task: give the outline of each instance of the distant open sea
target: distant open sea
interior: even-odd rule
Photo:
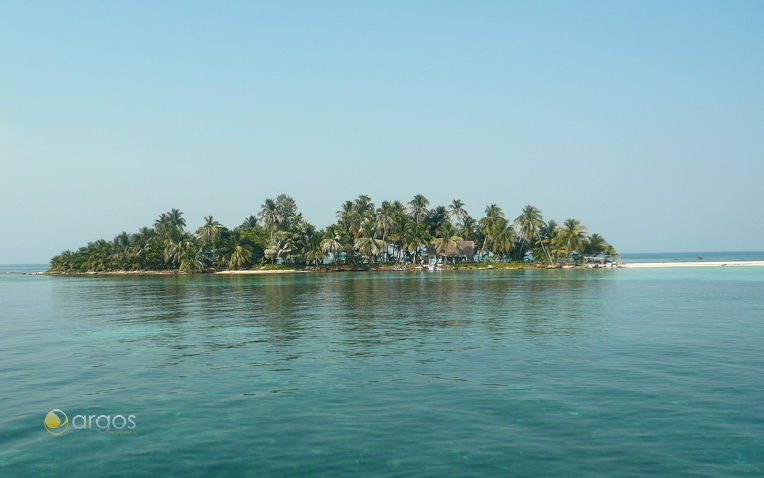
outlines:
[[[764,251],[737,251],[733,252],[685,252],[663,253],[625,253],[621,254],[623,261],[629,263],[675,262],[701,262],[705,261],[709,262],[728,261],[764,261]]]
[[[445,271],[314,274],[53,277],[21,274],[45,269],[45,265],[0,266],[0,316],[0,477],[480,477],[721,477],[764,476],[764,267]],[[662,254],[644,255],[644,260],[751,260],[764,259],[764,252]]]

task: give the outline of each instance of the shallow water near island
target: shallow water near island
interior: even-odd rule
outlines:
[[[330,476],[334,477],[491,476],[761,476],[764,471],[764,267],[669,269],[460,271],[317,274],[65,277],[0,274],[0,476],[199,477],[222,476]],[[74,415],[135,415],[137,426],[129,433],[70,428],[57,437],[47,432],[42,421],[53,408]]]

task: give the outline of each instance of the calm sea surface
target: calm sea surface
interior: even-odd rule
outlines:
[[[729,261],[764,261],[764,251],[739,251],[729,252],[726,251],[722,252],[680,252],[658,253],[627,253],[621,254],[623,261],[627,263],[666,262],[706,262]]]
[[[54,277],[0,273],[0,476],[19,477],[275,477],[648,476],[764,476],[764,267],[664,269],[472,271],[466,272],[87,277]],[[70,428],[56,437],[45,430],[42,420],[54,408],[67,414]],[[101,434],[95,422],[100,415],[108,415],[109,431]],[[116,415],[135,415],[132,431]],[[94,416],[91,428],[85,428],[79,415]]]

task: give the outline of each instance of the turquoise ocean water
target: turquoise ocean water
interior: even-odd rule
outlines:
[[[325,476],[329,477],[564,476],[763,476],[764,468],[764,267],[662,269],[471,271],[460,272],[162,276],[53,277],[0,273],[0,476],[29,477],[83,476],[124,477]],[[100,433],[98,427],[74,429],[76,415],[135,416],[136,428]],[[53,408],[66,412],[71,426],[57,437],[45,430],[42,420]]]
[[[704,252],[687,252],[641,253],[625,253],[621,255],[624,262],[629,263],[662,262],[670,263],[673,262],[707,262],[730,261],[764,261],[764,251],[749,251],[719,252],[708,251]]]

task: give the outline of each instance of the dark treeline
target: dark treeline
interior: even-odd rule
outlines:
[[[51,260],[51,272],[77,272],[172,270],[195,272],[209,270],[242,269],[270,264],[298,265],[343,264],[380,264],[419,263],[428,252],[445,258],[446,252],[470,243],[474,254],[467,261],[519,262],[528,261],[546,264],[581,261],[584,256],[618,254],[599,234],[588,234],[587,228],[574,219],[568,219],[559,226],[554,220],[544,221],[541,211],[528,204],[514,220],[507,218],[503,210],[494,203],[486,207],[482,218],[476,219],[468,214],[462,201],[456,199],[448,206],[429,207],[429,201],[419,194],[405,205],[399,201],[385,201],[378,207],[365,195],[345,202],[337,212],[337,222],[320,231],[306,222],[292,197],[281,195],[274,199],[266,199],[257,215],[246,218],[240,226],[229,229],[207,215],[204,224],[194,233],[185,230],[186,224],[183,213],[176,209],[160,215],[152,227],[145,227],[132,234],[123,232],[110,241],[98,240],[73,252],[65,251]]]

